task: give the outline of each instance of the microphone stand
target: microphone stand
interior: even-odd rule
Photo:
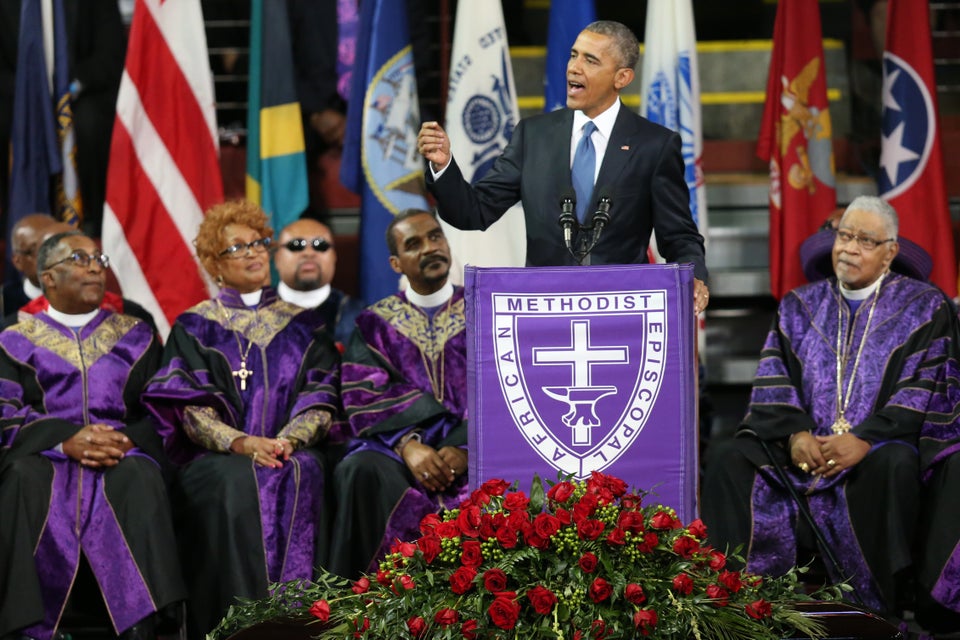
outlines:
[[[589,237],[589,241],[584,243],[587,246],[576,252],[574,256],[578,265],[582,265],[584,261],[598,244],[602,231],[609,222],[610,218],[609,212],[612,205],[612,199],[607,195],[601,195],[598,203],[598,207],[591,219],[591,223],[585,226],[581,226],[581,230],[593,232]]]

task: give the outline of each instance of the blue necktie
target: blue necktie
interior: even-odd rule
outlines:
[[[573,185],[577,196],[577,216],[580,223],[585,222],[593,190],[596,164],[596,156],[594,147],[591,140],[591,135],[597,128],[593,121],[588,121],[583,128],[583,134],[576,148],[571,172]]]

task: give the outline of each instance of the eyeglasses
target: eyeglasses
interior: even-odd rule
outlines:
[[[890,242],[894,242],[896,238],[891,238],[880,240],[856,234],[843,230],[835,230],[836,239],[842,244],[846,244],[855,239],[860,247],[865,250],[871,251],[883,244]]]
[[[228,247],[219,253],[219,257],[238,258],[243,257],[240,253],[244,251],[251,252],[255,252],[264,251],[268,249],[271,243],[271,237],[266,237],[245,243],[238,243]]]
[[[294,238],[287,242],[283,245],[288,251],[296,253],[305,250],[308,245],[312,247],[314,251],[321,253],[325,252],[332,248],[332,244],[322,237],[314,237],[311,241],[304,238]]]
[[[66,257],[58,261],[48,265],[45,269],[50,269],[60,264],[70,262],[75,266],[81,268],[88,268],[92,262],[96,262],[102,269],[108,269],[110,265],[110,261],[109,257],[100,252],[96,252],[92,255],[88,254],[84,251],[76,250]]]

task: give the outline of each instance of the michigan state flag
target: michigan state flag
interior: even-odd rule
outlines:
[[[416,138],[420,125],[420,118],[412,49],[410,43],[405,3],[388,0],[365,0],[361,4],[360,26],[350,99],[348,105],[347,127],[341,164],[341,183],[361,196],[360,243],[360,272],[361,298],[375,301],[398,291],[399,279],[389,265],[385,236],[386,228],[395,214],[407,208],[428,209],[423,178],[423,165],[417,149]]]
[[[303,128],[294,75],[294,67],[286,2],[252,0],[251,13],[246,195],[248,199],[259,204],[268,215],[276,231],[299,217],[308,206],[308,183]]]

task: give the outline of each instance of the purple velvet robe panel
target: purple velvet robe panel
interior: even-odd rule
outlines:
[[[852,433],[872,443],[874,449],[896,440],[916,448],[922,431],[944,425],[956,425],[960,412],[949,388],[957,382],[956,322],[948,299],[934,286],[891,273],[882,281],[868,333],[867,324],[874,296],[862,302],[852,319],[853,333],[843,377],[844,398],[862,340],[863,347],[845,416],[854,426]],[[788,294],[781,303],[777,323],[768,336],[757,371],[749,411],[741,428],[769,441],[781,440],[793,433],[808,430],[816,435],[829,435],[837,413],[837,335],[839,323],[851,327],[851,310],[841,297],[835,278],[804,286]],[[813,515],[833,549],[841,549],[840,563],[868,604],[881,609],[881,596],[875,587],[848,516],[844,482],[848,470],[830,479],[816,479],[791,466],[786,472],[800,495],[805,495]],[[748,556],[748,569],[760,573],[781,573],[794,561],[796,541],[791,534],[797,515],[777,475],[767,465],[756,477],[753,494],[753,533]]]
[[[316,309],[304,309],[278,299],[274,288],[264,288],[257,308],[246,308],[237,290],[222,289],[217,298],[200,303],[180,315],[168,338],[162,367],[143,394],[144,403],[158,420],[165,446],[172,460],[183,466],[200,457],[234,455],[211,451],[191,441],[182,428],[187,407],[212,407],[221,423],[246,435],[276,438],[287,424],[306,412],[326,412],[335,418],[339,412],[340,356],[324,329],[322,320]],[[259,496],[261,523],[268,582],[312,577],[315,564],[316,523],[320,522],[323,505],[324,469],[317,458],[301,449],[282,468],[272,469],[251,463]],[[253,372],[243,389],[234,374],[246,354],[246,368]],[[323,433],[322,442],[346,441],[350,433]]]
[[[140,393],[160,362],[160,346],[151,327],[132,317],[103,310],[77,334],[44,313],[29,317],[0,334],[0,470],[19,458],[39,454],[48,458],[54,470],[47,519],[33,552],[43,600],[44,620],[24,630],[27,635],[43,640],[52,637],[76,575],[81,552],[86,556],[97,579],[115,630],[119,633],[157,609],[151,589],[149,569],[139,565],[127,541],[127,534],[105,493],[105,477],[112,469],[90,469],[53,449],[88,424],[103,423],[125,432],[135,445],[115,469],[134,464],[133,459],[149,460],[152,469],[158,469],[154,458],[162,454],[152,423],[139,402]],[[0,580],[22,580],[24,576],[1,576]]]

